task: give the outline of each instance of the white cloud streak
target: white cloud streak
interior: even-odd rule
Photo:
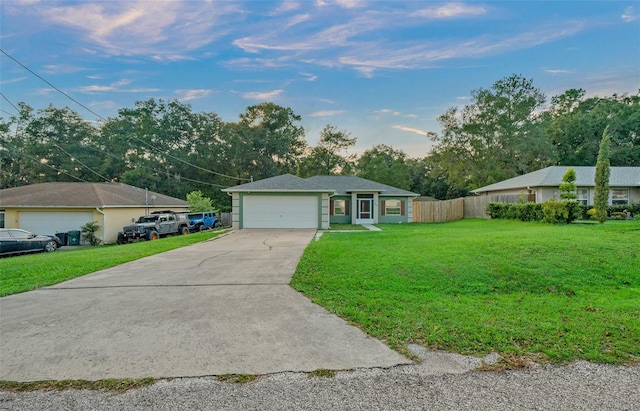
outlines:
[[[176,93],[179,95],[178,100],[183,101],[189,101],[204,98],[212,94],[213,90],[203,89],[194,89],[186,90],[176,90]]]
[[[449,19],[465,17],[471,17],[483,15],[487,13],[487,9],[482,6],[477,6],[456,2],[443,5],[424,8],[413,13],[414,16],[425,17],[431,19]]]
[[[264,92],[247,92],[241,95],[246,99],[255,100],[266,101],[274,99],[283,93],[282,89],[275,90]]]
[[[319,117],[329,117],[343,114],[346,112],[343,110],[319,110],[321,111],[316,111],[307,115],[310,117],[318,118]]]
[[[422,130],[414,128],[398,125],[393,125],[392,128],[416,134],[423,136],[428,136],[429,132]]]

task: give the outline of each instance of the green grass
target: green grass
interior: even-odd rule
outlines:
[[[165,238],[157,241],[139,242],[123,245],[89,246],[67,249],[62,249],[52,253],[43,253],[0,258],[0,297],[12,294],[20,293],[55,284],[103,269],[145,257],[210,239],[222,233],[224,231],[207,231],[199,233]]]
[[[428,348],[480,355],[495,351],[507,356],[546,358],[554,364],[583,359],[595,362],[619,363],[640,362],[640,222],[611,222],[595,225],[555,225],[499,220],[463,220],[458,222],[438,224],[381,225],[383,231],[355,237],[337,233],[325,235],[306,249],[291,285],[318,303],[405,354],[408,342],[418,343]]]

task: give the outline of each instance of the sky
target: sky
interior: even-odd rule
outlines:
[[[168,101],[176,99],[191,106],[195,112],[215,112],[226,122],[235,122],[247,107],[266,101],[289,107],[301,117],[309,145],[315,145],[324,126],[330,124],[358,139],[354,152],[358,154],[378,144],[387,144],[414,157],[425,157],[433,145],[426,133],[441,131],[437,118],[449,108],[469,104],[472,90],[491,87],[496,81],[516,73],[533,80],[533,84],[550,98],[572,88],[583,88],[589,96],[609,96],[615,93],[635,94],[640,88],[640,1],[383,1],[343,0],[263,1],[137,0],[69,1],[39,0],[2,0],[0,7],[0,49],[102,117],[116,117],[118,110],[152,98]],[[10,103],[24,102],[36,109],[68,106],[90,122],[99,119],[6,56],[0,53],[0,116],[6,119],[16,113]]]

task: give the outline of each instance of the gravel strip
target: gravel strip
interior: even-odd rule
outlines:
[[[503,410],[638,410],[640,406],[640,366],[615,366],[577,362],[567,366],[539,366],[525,370],[498,372],[469,371],[457,373],[435,371],[423,363],[383,369],[365,369],[337,372],[334,377],[312,377],[304,373],[282,373],[263,376],[250,383],[238,384],[218,382],[214,377],[162,380],[151,386],[118,394],[93,391],[31,392],[22,393],[0,392],[0,410],[194,410],[199,409],[222,410]]]

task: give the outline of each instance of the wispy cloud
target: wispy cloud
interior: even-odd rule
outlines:
[[[77,30],[85,34],[94,47],[100,47],[109,53],[117,55],[150,55],[159,60],[164,56],[169,60],[175,60],[177,56],[183,56],[187,52],[209,44],[226,30],[220,27],[222,22],[228,24],[232,22],[232,16],[238,12],[237,5],[215,2],[161,1],[134,0],[129,2],[107,2],[83,3],[66,6],[58,6],[59,3],[41,3],[38,9],[50,22]]]
[[[343,114],[346,112],[343,110],[319,110],[321,111],[316,111],[309,114],[310,115],[307,116],[316,118],[321,117],[329,117]]]
[[[263,100],[265,101],[274,99],[283,93],[282,89],[275,90],[264,92],[249,92],[242,94],[242,98],[253,100]]]
[[[17,83],[28,79],[28,77],[20,77],[16,78],[7,80],[2,80],[0,81],[0,85],[3,85]]]
[[[425,17],[431,19],[448,19],[483,15],[487,13],[487,9],[484,7],[456,2],[443,5],[428,7],[417,11],[412,14],[415,16]]]
[[[628,6],[624,11],[621,17],[624,22],[630,22],[635,21],[638,17],[633,6]]]
[[[81,67],[70,65],[61,64],[53,65],[55,64],[51,64],[43,66],[43,72],[47,74],[69,74],[79,72],[86,69]]]
[[[545,69],[544,71],[547,73],[556,75],[557,74],[572,74],[576,72],[573,70],[555,69]]]
[[[188,101],[203,98],[212,94],[213,90],[203,89],[192,89],[186,90],[182,89],[180,90],[176,90],[176,93],[179,95],[178,100],[183,101]]]
[[[84,86],[76,88],[77,92],[88,93],[102,93],[111,92],[134,93],[147,93],[160,91],[160,89],[154,88],[123,88],[130,84],[132,80],[126,79],[122,79],[107,85],[92,85]]]
[[[429,132],[419,129],[404,126],[398,125],[393,125],[392,128],[412,133],[424,136],[428,136]]]

